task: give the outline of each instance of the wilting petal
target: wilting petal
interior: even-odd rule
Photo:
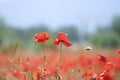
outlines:
[[[104,56],[100,54],[98,57],[98,60],[102,62],[107,62],[107,58]]]
[[[68,39],[68,34],[67,34],[63,32],[59,32],[57,36],[57,38],[55,42],[54,41],[54,45],[59,45],[60,42],[64,44],[64,45],[68,47],[72,45],[72,44]]]
[[[53,43],[54,46],[59,45],[60,41],[61,40],[56,39],[56,41],[54,41],[54,45]]]
[[[68,47],[72,45],[73,44],[69,41],[63,41],[63,44],[67,46]]]

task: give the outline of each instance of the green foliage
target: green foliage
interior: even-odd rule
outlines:
[[[4,35],[5,36],[4,32],[5,28],[4,29],[5,24],[3,20],[0,18],[0,45],[2,45],[3,39]]]
[[[2,17],[1,19],[0,17],[0,47],[7,44],[8,42],[9,44],[9,39],[11,36],[11,32],[9,28],[6,26],[8,26]]]
[[[96,45],[96,46],[105,47],[118,47],[120,44],[120,40],[119,42],[120,39],[119,38],[115,33],[111,32],[105,32],[103,33],[98,33],[92,37],[92,43]]]
[[[113,19],[111,26],[111,28],[112,28],[115,33],[116,31],[116,34],[120,35],[120,16],[115,16]]]
[[[91,36],[91,39],[92,43],[98,46],[105,47],[116,47],[120,46],[120,36],[119,38],[120,34],[120,16],[115,16],[112,21],[110,26],[109,27],[99,28],[98,27],[98,31],[95,36],[94,34],[92,38]]]

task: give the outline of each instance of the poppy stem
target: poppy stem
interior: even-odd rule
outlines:
[[[43,63],[42,68],[44,68],[46,61],[46,57],[44,44],[43,45],[43,52],[44,56],[43,59]]]
[[[60,54],[58,67],[58,72],[60,69],[61,62],[62,56],[62,43],[60,43]]]

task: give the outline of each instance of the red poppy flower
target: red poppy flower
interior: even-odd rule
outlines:
[[[98,60],[102,62],[107,62],[107,58],[101,54],[98,56]]]
[[[59,32],[57,38],[54,43],[54,45],[59,45],[60,41],[61,42],[66,46],[71,46],[72,44],[68,39],[68,34],[61,32]]]
[[[44,42],[50,38],[50,37],[47,32],[40,32],[42,33],[37,33],[34,35],[35,39],[35,42]]]
[[[117,53],[120,54],[120,49],[119,50],[118,48]]]

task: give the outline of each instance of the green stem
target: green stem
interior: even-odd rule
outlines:
[[[60,68],[62,56],[62,41],[60,44],[60,54],[58,66],[58,71],[60,71]]]
[[[43,45],[43,52],[44,56],[43,59],[43,63],[42,68],[44,68],[46,61],[46,57],[44,44]]]

